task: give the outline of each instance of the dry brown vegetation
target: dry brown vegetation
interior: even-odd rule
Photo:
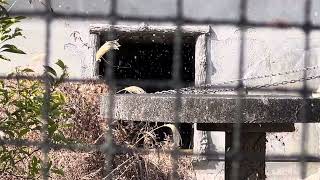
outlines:
[[[169,139],[163,142],[154,142],[155,135],[153,131],[154,126],[144,123],[116,122],[112,131],[115,143],[119,145],[125,145],[129,147],[138,146],[147,148],[151,150],[149,154],[130,153],[114,156],[114,168],[111,174],[107,174],[103,173],[104,155],[100,152],[96,151],[88,152],[83,152],[67,150],[52,151],[50,155],[55,163],[64,169],[65,175],[63,178],[57,176],[52,179],[102,179],[106,177],[112,177],[112,179],[169,179],[172,172],[172,161],[171,156],[161,151],[169,148],[173,145]],[[100,108],[100,97],[108,92],[108,87],[103,84],[90,83],[65,83],[58,88],[68,96],[68,103],[66,108],[72,115],[67,121],[74,126],[64,130],[65,134],[69,137],[77,140],[83,143],[95,144],[99,144],[103,143],[103,133],[107,130],[106,121],[99,114]],[[193,175],[192,167],[190,158],[186,157],[180,157],[178,161],[178,167],[177,172],[180,179],[192,179]],[[145,134],[146,131],[150,136],[141,139],[141,135]],[[139,138],[141,141],[137,142]]]

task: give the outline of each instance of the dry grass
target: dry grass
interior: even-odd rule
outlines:
[[[114,122],[113,133],[114,142],[118,145],[123,145],[129,147],[135,147],[146,148],[152,150],[147,154],[128,154],[115,155],[113,163],[114,167],[110,174],[105,174],[103,170],[105,160],[105,156],[100,152],[96,151],[88,152],[84,152],[68,150],[51,151],[49,155],[54,165],[64,170],[64,177],[52,174],[50,179],[63,179],[67,180],[90,179],[101,179],[108,177],[119,180],[126,179],[151,179],[160,180],[170,179],[172,172],[172,160],[170,154],[163,153],[162,150],[168,149],[172,148],[173,144],[170,138],[162,142],[158,142],[154,129],[158,126],[142,122],[138,123],[128,122]],[[71,123],[71,127],[63,130],[64,134],[68,137],[76,140],[82,143],[95,144],[100,144],[104,142],[103,135],[107,128],[107,120],[100,116],[100,97],[108,93],[108,89],[107,85],[88,82],[89,83],[66,83],[61,85],[58,89],[67,95],[67,104],[65,108],[71,115],[69,119],[61,119],[61,121]],[[179,179],[193,179],[193,174],[190,157],[179,157],[177,172]],[[41,140],[40,134],[29,134],[28,139],[33,140]],[[0,179],[23,179],[4,174],[1,174]],[[23,163],[16,166],[22,168],[27,168]],[[37,154],[41,156],[40,150]]]
[[[128,154],[116,155],[113,162],[114,166],[112,173],[107,175],[103,173],[104,155],[99,152],[77,152],[62,150],[64,151],[51,152],[50,155],[56,164],[64,169],[65,173],[65,177],[53,177],[53,179],[101,179],[107,176],[113,179],[169,179],[172,172],[172,160],[170,155],[157,151],[146,154]],[[65,83],[59,89],[68,95],[68,104],[66,108],[69,112],[73,114],[67,121],[72,122],[73,127],[65,130],[66,136],[82,141],[80,142],[93,144],[98,143],[103,143],[102,133],[106,131],[106,119],[101,118],[99,114],[100,99],[101,95],[105,95],[108,91],[108,86],[101,84],[87,83],[83,84],[75,83]],[[113,136],[116,144],[125,145],[129,147],[136,146],[144,147],[150,149],[163,149],[170,148],[172,144],[170,140],[163,142],[155,142],[154,139],[156,136],[152,130],[155,127],[145,123],[119,122],[114,125]],[[178,159],[178,171],[179,179],[192,179],[193,175],[190,157],[186,157]],[[146,132],[150,132],[148,137],[141,138]],[[142,141],[136,142],[140,139]]]

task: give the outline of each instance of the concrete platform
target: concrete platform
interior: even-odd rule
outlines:
[[[287,123],[310,122],[320,122],[320,99],[307,98],[305,102],[302,97],[294,96],[255,96],[251,95],[241,99],[242,107],[243,121],[240,123]],[[139,121],[160,122],[175,122],[175,104],[176,100],[174,95],[142,94],[143,95],[124,94],[114,95],[114,119],[119,120]],[[237,114],[237,109],[239,108],[238,97],[235,95],[224,96],[220,95],[181,95],[181,110],[179,122],[188,123],[235,123],[238,121]],[[102,97],[101,113],[104,117],[109,118],[107,113],[109,109],[108,96]],[[306,120],[303,114],[303,109],[306,109]]]
[[[315,99],[309,98],[305,100],[301,97],[297,96],[275,96],[265,95],[263,96],[249,95],[239,100],[239,97],[235,95],[213,95],[185,94],[181,95],[180,122],[189,123],[198,123],[197,128],[202,130],[209,131],[216,130],[225,131],[225,153],[233,152],[233,141],[236,140],[240,141],[239,153],[261,153],[264,157],[266,153],[266,132],[291,132],[295,130],[293,123],[302,122],[306,119],[306,122],[319,122],[320,118],[320,99]],[[114,95],[114,107],[113,112],[115,120],[141,121],[158,122],[166,122],[171,123],[175,121],[176,99],[175,95],[169,94],[144,94],[140,95],[126,94]],[[253,176],[252,179],[266,179],[266,163],[264,159],[257,159],[251,158],[241,160],[239,166],[239,179],[246,179]],[[222,168],[221,164],[218,166],[217,162],[211,161],[209,156],[207,161],[197,161],[199,164],[195,167],[200,168],[199,174],[204,174],[206,178],[209,172],[216,172],[218,167]],[[236,123],[238,119],[239,101],[241,103],[243,119],[239,139],[235,139],[232,130],[232,123]],[[226,159],[224,166],[224,179],[231,179],[232,165],[235,159]],[[104,117],[109,118],[108,113],[110,106],[108,102],[108,96],[104,96],[102,100],[101,112]],[[216,165],[211,167],[210,162]]]

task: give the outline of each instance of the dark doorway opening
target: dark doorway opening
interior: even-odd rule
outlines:
[[[114,60],[113,69],[115,80],[116,89],[122,89],[129,86],[136,85],[130,83],[130,80],[141,81],[145,80],[170,81],[172,78],[172,69],[174,50],[174,35],[162,33],[157,34],[145,32],[146,33],[135,33],[118,34],[117,37],[121,46],[118,51],[114,51]],[[181,74],[183,86],[185,87],[194,85],[195,73],[195,52],[196,36],[189,36],[191,35],[182,37],[181,59],[182,61],[182,70]],[[182,143],[181,148],[187,149],[192,148],[193,130],[192,124],[183,123],[178,126],[182,139]],[[166,86],[146,85],[138,85],[148,93],[151,93],[171,89],[170,85]],[[98,70],[99,77],[105,78],[106,70],[110,68],[107,57],[105,56],[106,61],[102,61],[99,63]],[[161,128],[155,132],[159,141],[164,140],[167,135],[172,133],[169,128]],[[107,39],[107,34],[100,36],[100,46],[104,44]],[[160,126],[164,123],[148,123],[152,126]]]
[[[119,35],[119,42],[121,46],[119,50],[114,52],[115,57],[113,66],[114,76],[116,81],[116,85],[118,89],[125,87],[130,86],[135,84],[130,84],[130,80],[140,81],[147,80],[162,80],[164,81],[172,79],[172,73],[173,53],[174,45],[173,40],[165,39],[161,41],[155,37],[158,35],[154,35],[147,39],[144,36],[139,42],[139,38],[127,39],[122,38]],[[195,67],[194,63],[195,55],[195,47],[196,37],[187,37],[189,38],[183,39],[181,56],[182,60],[182,70],[181,75],[184,87],[194,85]],[[169,86],[160,87],[143,85],[141,88],[145,89],[149,93],[170,89]],[[106,68],[109,64],[101,60],[98,71],[100,77],[104,77]],[[108,39],[104,36],[101,37],[101,45]],[[129,82],[125,84],[122,82]],[[158,36],[164,36],[163,34]],[[103,57],[107,60],[107,57]]]

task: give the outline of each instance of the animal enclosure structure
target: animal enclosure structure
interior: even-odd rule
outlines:
[[[264,94],[256,95],[251,95],[251,91],[258,90],[265,85],[260,85],[252,87],[245,87],[243,92],[237,95],[237,89],[226,82],[223,84],[230,87],[221,87],[207,83],[212,69],[210,71],[211,42],[215,37],[210,27],[194,27],[182,27],[182,38],[188,39],[192,35],[191,43],[195,43],[194,56],[189,63],[195,67],[194,76],[194,81],[195,85],[173,90],[165,90],[146,94],[132,95],[115,95],[112,106],[109,101],[109,96],[104,97],[102,101],[101,110],[103,116],[109,119],[132,121],[177,123],[176,118],[181,123],[197,123],[195,131],[199,130],[204,131],[222,131],[226,132],[226,136],[225,145],[228,150],[223,154],[225,161],[225,179],[231,179],[232,169],[232,163],[237,159],[239,166],[239,171],[238,178],[241,179],[251,178],[264,179],[265,175],[266,132],[287,132],[294,131],[294,127],[292,123],[305,122],[319,122],[320,118],[320,100],[310,98],[304,99],[296,95],[268,95]],[[171,27],[158,27],[138,26],[134,27],[120,26],[114,26],[114,28],[108,25],[93,25],[90,31],[101,34],[109,32],[113,28],[117,37],[127,39],[134,38],[136,42],[147,43],[146,39],[153,42],[153,37],[161,37],[161,34],[168,34],[174,31]],[[207,159],[220,160],[221,155],[204,152],[201,156],[209,156]],[[240,123],[240,134],[235,138],[232,124]],[[239,140],[239,153],[234,153],[234,147],[233,142]],[[179,102],[179,111],[177,114],[176,99],[178,94]],[[152,52],[145,49],[139,49],[139,51],[144,51],[151,56]],[[107,115],[111,110],[113,113],[113,117]],[[161,77],[159,77],[152,80],[161,80]],[[187,51],[186,55],[193,55]],[[194,141],[201,141],[201,139],[194,139]],[[277,82],[276,84],[269,86],[278,86]],[[174,36],[164,36],[170,38]],[[194,73],[192,71],[184,73]],[[162,39],[168,42],[168,39]],[[170,62],[170,59],[164,59]],[[193,147],[197,149],[202,147]],[[141,65],[137,60],[137,64]],[[160,49],[160,54],[163,49]],[[136,37],[137,33],[139,38]]]
[[[314,64],[310,51],[312,42],[312,32],[320,30],[320,22],[315,10],[319,4],[317,0],[294,1],[281,1],[284,5],[278,5],[279,1],[257,1],[249,0],[221,1],[203,0],[199,1],[181,0],[172,1],[144,0],[139,1],[105,0],[89,1],[85,0],[73,1],[53,1],[47,0],[46,9],[20,9],[22,5],[15,9],[15,2],[10,1],[11,15],[22,15],[39,20],[44,33],[33,32],[39,37],[43,35],[43,43],[28,42],[34,46],[41,46],[38,51],[45,54],[42,65],[50,65],[51,58],[63,52],[73,75],[66,81],[71,82],[86,82],[91,81],[108,84],[112,93],[102,98],[101,113],[107,120],[104,144],[85,144],[79,143],[68,145],[55,143],[45,135],[48,130],[45,124],[48,123],[46,107],[50,103],[48,97],[43,105],[43,137],[41,141],[33,142],[17,139],[0,139],[0,143],[7,145],[39,147],[47,158],[49,151],[64,149],[80,152],[99,151],[106,155],[104,174],[112,172],[115,168],[112,163],[115,155],[134,151],[142,154],[149,153],[148,149],[133,148],[114,144],[112,140],[113,121],[118,120],[173,123],[174,124],[185,123],[194,128],[194,141],[193,152],[181,150],[177,146],[172,150],[166,150],[165,153],[172,155],[172,179],[177,179],[177,165],[179,157],[187,155],[195,158],[194,168],[209,180],[207,170],[213,169],[210,163],[215,167],[224,162],[223,169],[216,172],[223,174],[221,179],[269,179],[266,171],[267,163],[298,163],[296,180],[308,178],[309,163],[320,164],[319,154],[310,154],[307,140],[315,137],[308,136],[309,124],[320,123],[320,100],[310,96],[315,88],[310,88],[310,81],[320,78],[319,73],[307,74],[319,70]],[[261,52],[267,51],[254,40],[249,40],[251,29],[296,30],[303,34],[301,64],[290,64],[287,71],[273,65],[275,60],[268,56],[269,71],[259,71],[265,64],[255,66],[258,70],[254,76],[249,76],[245,73],[247,60],[260,60]],[[300,152],[267,154],[267,137],[269,132],[288,132],[288,136],[296,131],[294,123],[301,123],[298,141]],[[220,25],[233,26],[238,28],[235,33],[240,34],[237,42],[226,41],[226,48],[220,48],[216,31]],[[121,46],[120,51],[113,51],[103,57],[106,61],[96,62],[95,55],[100,46],[107,40],[119,39]],[[148,94],[115,94],[116,90],[130,85],[139,86],[146,90]],[[69,33],[76,31],[80,34],[75,45],[70,45]],[[275,58],[282,62],[296,57],[294,52],[289,51],[282,60],[280,56]],[[284,11],[283,15],[298,19],[280,18],[272,11],[278,8]],[[215,133],[220,130],[225,133],[213,141],[208,140],[211,133]],[[47,77],[43,76],[21,77],[21,78],[43,80],[49,88]],[[281,79],[284,75],[300,73],[299,78]],[[218,140],[223,141],[223,151],[216,152],[210,149],[218,148]],[[44,180],[50,178],[46,168],[42,168]],[[37,30],[38,25],[28,25],[30,32]],[[281,167],[280,174],[285,178],[288,172],[282,171],[285,167]],[[246,83],[251,78],[256,81],[254,86]],[[231,69],[233,77],[221,69]],[[246,53],[256,47],[263,50]],[[275,51],[282,51],[288,47],[280,48],[274,47]],[[300,83],[298,88],[285,86]],[[281,81],[273,81],[273,77],[280,77]],[[0,79],[11,79],[1,74]],[[46,94],[50,98],[50,92],[47,87]],[[162,4],[164,11],[157,11]],[[266,82],[262,81],[263,78],[271,78]],[[267,18],[263,12],[270,12]],[[289,46],[290,50],[299,48]],[[222,64],[213,64],[219,60]],[[219,177],[215,174],[209,177]],[[153,11],[159,15],[152,15]],[[232,61],[221,62],[227,59]],[[6,65],[0,68],[6,69]],[[71,50],[77,52],[72,54]]]

